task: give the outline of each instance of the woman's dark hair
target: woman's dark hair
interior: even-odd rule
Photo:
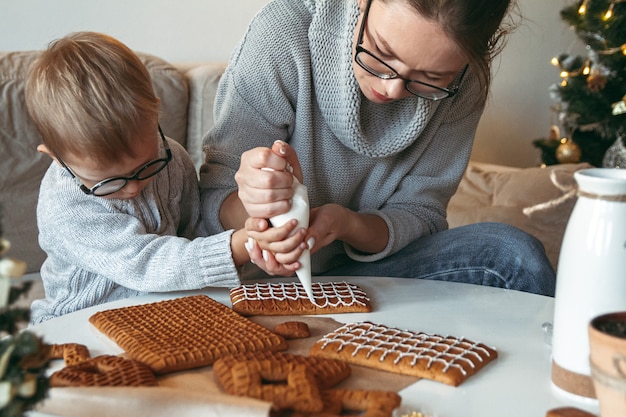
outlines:
[[[517,10],[517,5],[514,0],[402,0],[412,7],[423,17],[439,24],[446,34],[455,42],[465,55],[473,72],[477,74],[481,88],[480,102],[484,102],[487,99],[491,82],[491,64],[493,60],[502,50],[505,44],[505,39],[517,26],[511,13]],[[392,0],[380,0],[386,2]]]

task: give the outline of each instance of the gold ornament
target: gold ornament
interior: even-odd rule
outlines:
[[[555,152],[555,156],[559,163],[576,163],[580,162],[582,156],[582,152],[579,146],[574,142],[566,138],[562,138],[560,144],[557,148]]]

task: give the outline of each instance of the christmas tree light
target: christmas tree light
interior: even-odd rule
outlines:
[[[611,3],[609,8],[606,13],[605,13],[603,17],[605,21],[609,20],[613,15],[614,3]]]
[[[582,15],[586,13],[588,0],[584,0],[580,7],[579,6],[578,13]]]

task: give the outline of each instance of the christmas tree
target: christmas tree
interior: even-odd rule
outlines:
[[[20,331],[28,322],[30,314],[28,308],[14,305],[19,298],[30,290],[30,282],[26,281],[16,285],[11,282],[15,278],[19,278],[24,272],[26,265],[21,261],[4,257],[10,246],[9,242],[2,238],[2,230],[0,221],[0,417],[21,417],[37,403],[46,397],[48,386],[48,380],[45,374],[49,360],[49,347],[39,337],[28,331]]]
[[[607,150],[621,136],[626,134],[626,31],[626,0],[581,0],[561,9],[560,16],[568,24],[585,46],[587,56],[573,55],[564,52],[551,61],[560,71],[561,82],[552,86],[550,95],[555,102],[553,110],[558,116],[558,126],[553,126],[550,137],[534,140],[534,145],[541,149],[543,162],[548,165],[569,162],[587,162],[600,167]]]

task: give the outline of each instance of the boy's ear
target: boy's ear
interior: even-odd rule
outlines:
[[[57,159],[54,154],[54,153],[49,150],[45,144],[41,144],[37,146],[37,151],[43,154],[46,154],[56,162],[58,163]]]

